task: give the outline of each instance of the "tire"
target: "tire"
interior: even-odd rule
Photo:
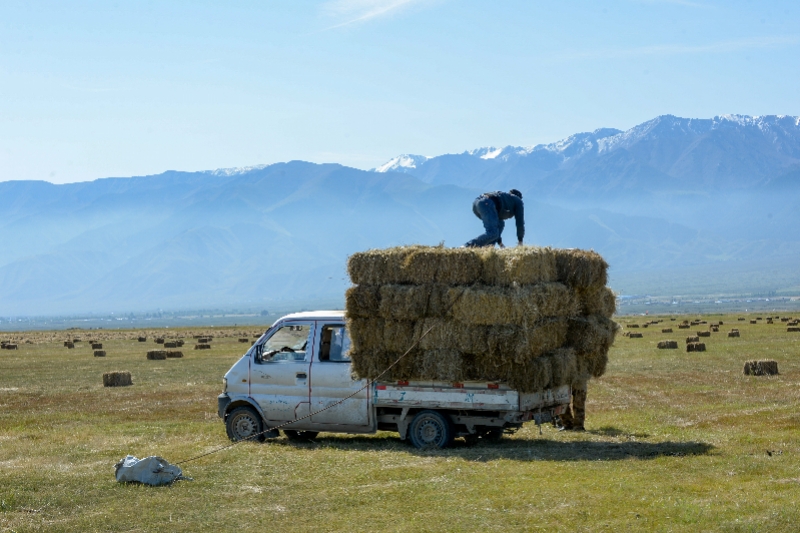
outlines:
[[[410,440],[415,447],[419,449],[432,448],[446,448],[452,444],[454,437],[454,429],[450,419],[446,416],[436,411],[430,410],[423,410],[418,413],[412,421],[409,427]]]
[[[226,419],[226,431],[229,438],[232,441],[250,440],[263,441],[265,436],[262,433],[264,426],[262,418],[253,408],[244,406],[233,409]],[[252,436],[262,434],[255,437]]]
[[[289,440],[296,441],[305,441],[314,439],[318,434],[320,432],[312,431],[286,430],[283,430],[284,434]]]

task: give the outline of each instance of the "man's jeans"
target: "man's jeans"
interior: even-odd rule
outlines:
[[[465,247],[480,247],[493,245],[500,241],[501,234],[504,224],[500,219],[495,205],[491,198],[484,196],[476,198],[473,204],[473,213],[484,222],[485,233],[466,243]]]

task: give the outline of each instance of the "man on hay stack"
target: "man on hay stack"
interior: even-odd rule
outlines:
[[[524,205],[521,191],[512,188],[508,193],[500,191],[485,193],[476,198],[473,204],[473,212],[484,223],[485,233],[465,243],[465,247],[475,247],[492,246],[496,244],[501,248],[505,247],[502,241],[502,234],[505,225],[504,220],[514,217],[516,225],[518,245],[522,246],[525,231],[524,226]],[[585,404],[587,393],[587,383],[584,379],[572,384],[572,406],[561,417],[561,431],[584,431],[585,411]]]

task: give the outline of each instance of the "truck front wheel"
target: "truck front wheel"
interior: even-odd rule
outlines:
[[[263,428],[263,422],[260,415],[252,408],[243,406],[233,409],[226,419],[226,429],[228,437],[233,441],[237,441],[250,439],[260,441],[264,441]]]
[[[415,447],[420,449],[427,448],[444,448],[452,444],[454,436],[454,431],[452,423],[448,417],[436,411],[430,410],[422,410],[413,419],[409,427],[409,434],[411,442]]]

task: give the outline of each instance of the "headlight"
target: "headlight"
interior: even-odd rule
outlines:
[[[223,391],[221,392],[226,393],[227,391],[227,378],[225,377],[223,377]]]

